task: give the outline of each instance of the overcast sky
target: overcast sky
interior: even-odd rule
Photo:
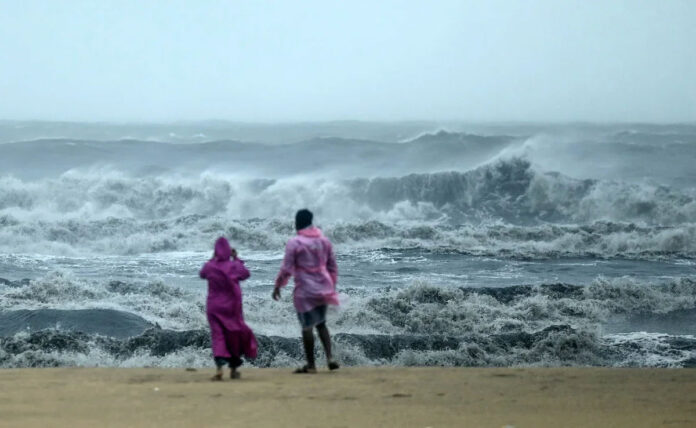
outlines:
[[[506,121],[696,121],[696,1],[560,1],[291,1],[54,1],[0,0],[0,119],[152,121],[222,119],[243,121],[386,120],[420,119]]]

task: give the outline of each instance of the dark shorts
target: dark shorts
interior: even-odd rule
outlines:
[[[316,307],[309,311],[301,313],[297,313],[298,319],[303,329],[311,328],[326,321],[327,305],[322,305]]]

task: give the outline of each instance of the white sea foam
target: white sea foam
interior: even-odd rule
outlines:
[[[657,186],[570,179],[557,174],[539,174],[525,160],[515,159],[494,164],[465,173],[446,173],[406,176],[401,178],[339,181],[324,179],[291,178],[279,180],[239,180],[209,173],[195,178],[164,176],[137,178],[118,172],[69,173],[56,179],[25,181],[10,177],[0,178],[0,249],[13,253],[74,254],[97,251],[109,254],[136,254],[167,251],[201,250],[215,234],[227,234],[254,249],[279,248],[292,229],[288,219],[298,206],[314,207],[319,222],[336,242],[365,248],[370,246],[439,248],[480,254],[528,257],[580,256],[617,257],[653,257],[661,255],[695,257],[696,199],[686,193]]]
[[[99,131],[91,128],[81,139],[28,141],[0,146],[0,276],[33,280],[0,282],[0,312],[18,309],[113,309],[133,313],[162,328],[127,342],[74,332],[39,332],[0,339],[1,367],[67,365],[106,366],[203,366],[209,364],[203,288],[188,284],[217,236],[225,235],[257,264],[258,274],[245,284],[245,315],[266,348],[257,365],[295,365],[301,358],[295,315],[290,303],[279,305],[269,299],[267,286],[293,228],[291,217],[298,207],[311,207],[318,223],[334,243],[340,258],[366,262],[383,276],[374,284],[353,263],[341,273],[352,282],[344,290],[350,298],[340,311],[329,314],[338,356],[347,364],[446,365],[601,365],[670,367],[688,365],[696,343],[692,336],[634,332],[603,334],[604,324],[617,315],[639,320],[643,313],[661,319],[695,308],[694,283],[686,270],[696,256],[695,131],[689,126],[655,127],[568,127],[557,130],[472,133],[440,132],[417,134],[430,126],[399,134],[419,136],[397,144],[354,139],[311,130],[328,137],[280,145],[236,142],[213,126]],[[554,281],[549,269],[527,276],[517,268],[524,260],[548,267],[558,258],[574,259],[565,268],[574,284],[539,284]],[[478,277],[530,285],[480,289],[452,260],[482,264]],[[650,278],[616,277],[615,269],[626,258],[651,270]],[[126,134],[142,140],[158,135],[178,144],[118,139]],[[30,139],[31,130],[5,130],[11,140]],[[430,266],[446,259],[450,270],[438,271]],[[190,145],[204,133],[215,141]],[[594,273],[588,263],[600,263]]]

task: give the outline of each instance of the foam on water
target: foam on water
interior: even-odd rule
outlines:
[[[169,251],[203,250],[214,237],[223,234],[252,249],[267,250],[281,247],[293,228],[286,219],[296,206],[315,206],[323,227],[337,243],[367,247],[447,249],[476,254],[527,257],[579,256],[647,258],[665,256],[692,257],[696,256],[696,201],[690,193],[653,186],[571,179],[560,175],[538,173],[525,160],[511,159],[466,172],[406,176],[401,178],[339,181],[294,179],[237,181],[223,176],[134,178],[117,174],[69,174],[56,179],[28,182],[5,176],[0,192],[0,249],[12,253],[72,254],[97,253],[136,254]]]
[[[354,335],[341,333],[334,336],[336,357],[347,365],[452,366],[578,366],[657,367],[693,367],[695,363],[696,338],[692,336],[673,336],[658,334],[613,335],[602,338],[591,332],[575,330],[567,326],[554,326],[532,334],[516,333],[492,335],[434,336]],[[20,333],[10,338],[0,338],[0,367],[106,366],[131,367],[201,367],[210,366],[211,356],[207,330],[176,332],[162,330],[151,330],[136,338],[121,340],[77,333],[46,330],[34,333]],[[299,364],[303,358],[299,339],[258,336],[262,354],[250,364],[261,367],[285,367]]]
[[[160,281],[136,281],[128,283],[116,280],[110,281],[95,281],[78,278],[66,271],[55,271],[34,280],[15,282],[6,281],[4,285],[0,285],[0,310],[35,309],[43,308],[64,309],[110,309],[137,314],[153,324],[158,324],[163,327],[176,329],[189,328],[200,328],[207,325],[204,313],[204,293],[201,288],[198,293],[167,285]]]
[[[524,365],[691,366],[696,342],[680,321],[696,308],[693,262],[696,258],[696,128],[690,125],[532,126],[452,126],[449,131],[435,131],[432,124],[372,125],[368,124],[280,127],[178,124],[169,126],[15,125],[0,122],[0,151],[0,276],[12,279],[0,281],[0,312],[13,323],[12,333],[0,339],[0,366],[208,366],[210,355],[204,307],[204,286],[194,276],[218,235],[228,236],[254,268],[253,277],[244,284],[245,316],[263,343],[259,366],[295,365],[302,359],[294,313],[287,292],[281,305],[270,300],[267,293],[287,239],[293,234],[292,215],[300,207],[311,207],[324,231],[335,244],[341,268],[341,290],[348,298],[341,309],[329,315],[339,357],[346,364],[520,366]],[[99,317],[108,309],[155,327],[131,338],[80,327],[79,313]],[[626,321],[624,330],[611,329],[618,318]]]
[[[563,284],[531,285],[496,288],[463,288],[445,289],[422,283],[392,290],[349,289],[350,301],[340,311],[329,314],[341,357],[349,364],[448,365],[590,365],[677,366],[688,363],[696,346],[696,339],[689,335],[645,334],[603,334],[603,325],[615,315],[665,314],[696,307],[696,283],[688,278],[649,284],[629,278],[610,280],[599,278],[588,286]],[[3,309],[57,307],[72,308],[77,300],[81,307],[126,309],[157,325],[180,330],[154,330],[139,337],[123,340],[70,331],[21,333],[2,339],[3,365],[120,365],[149,364],[164,365],[185,361],[189,364],[205,362],[209,351],[202,304],[203,296],[195,296],[181,289],[160,284],[99,283],[88,285],[56,275],[36,281],[3,281],[2,294]],[[291,306],[272,303],[266,294],[252,291],[245,295],[246,318],[268,347],[258,365],[280,365],[302,358]],[[48,340],[56,349],[46,349]]]

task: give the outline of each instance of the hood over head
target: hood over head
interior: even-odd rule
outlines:
[[[231,255],[231,248],[229,243],[227,239],[223,237],[217,239],[215,246],[215,251],[214,258],[219,261],[225,261],[230,259]]]

